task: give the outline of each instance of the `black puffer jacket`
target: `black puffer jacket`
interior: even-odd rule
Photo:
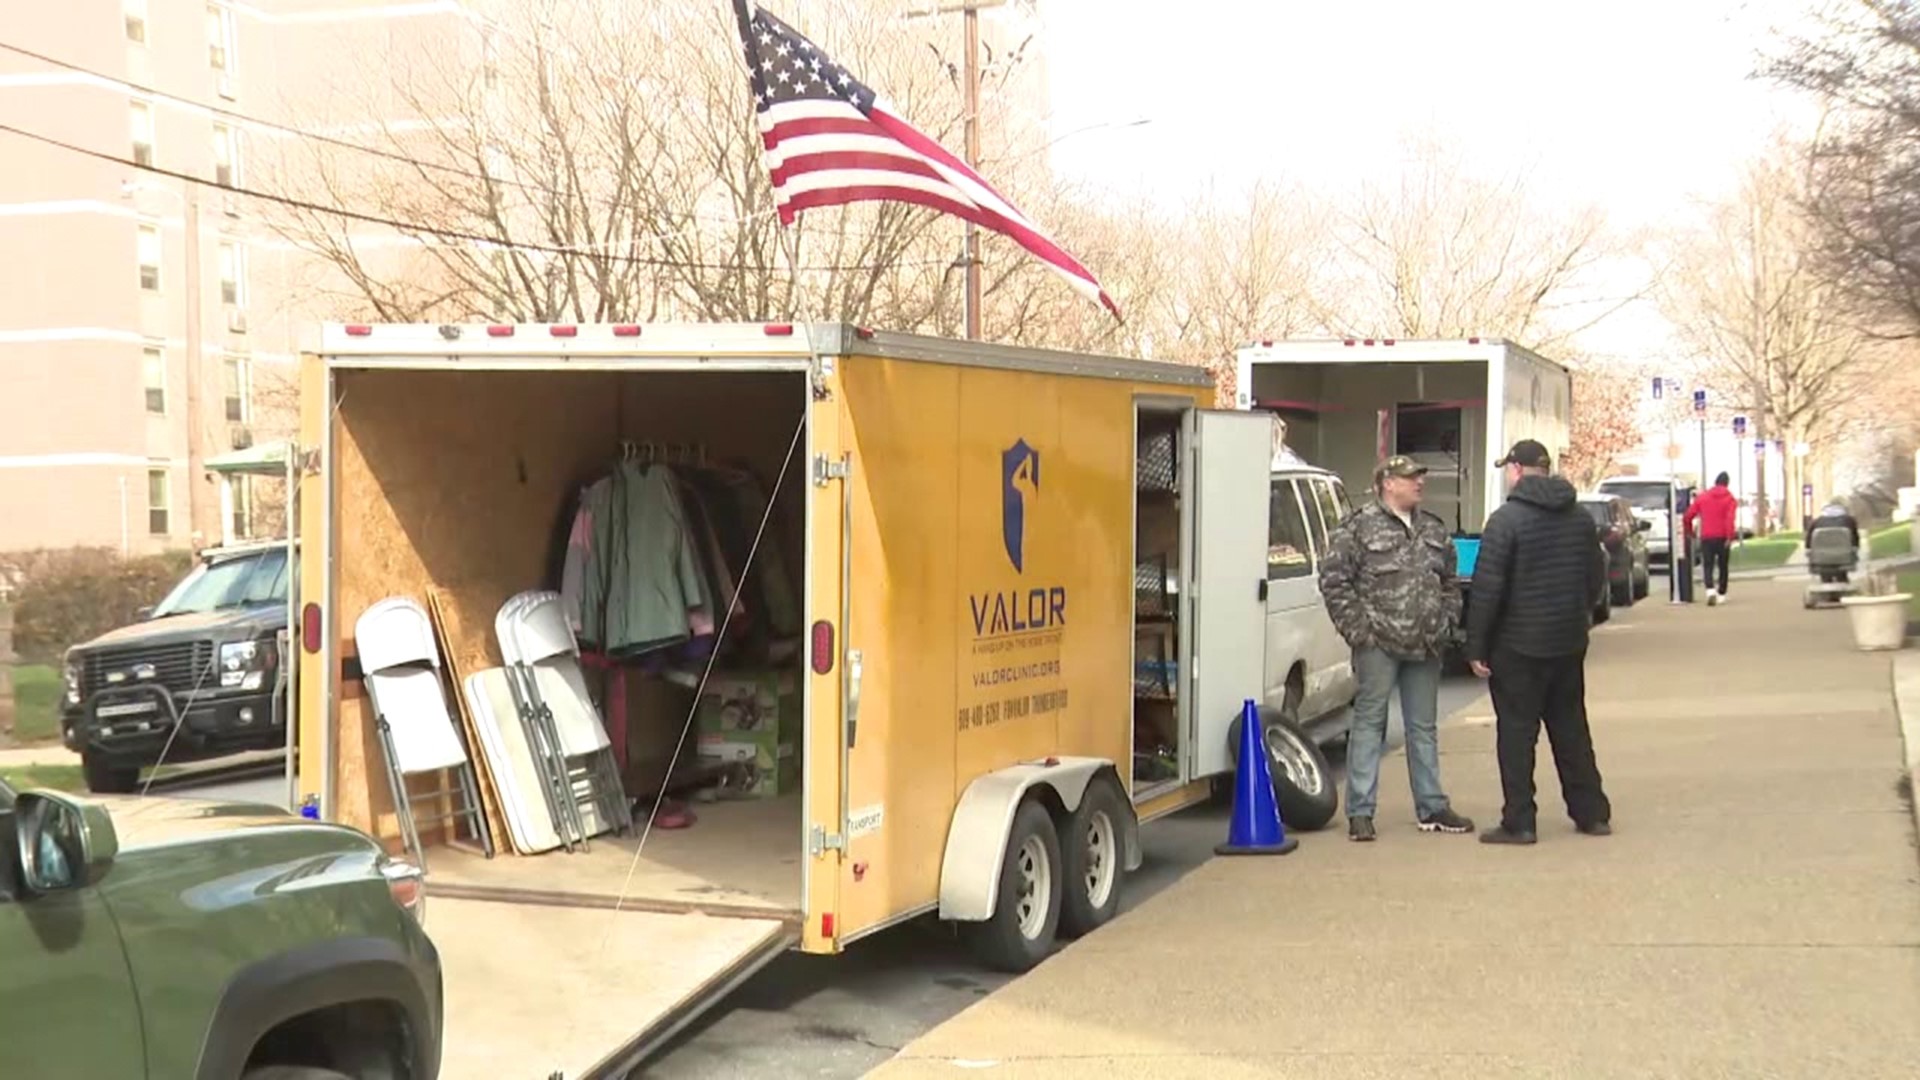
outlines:
[[[1507,649],[1532,658],[1576,655],[1587,647],[1592,611],[1606,585],[1606,564],[1593,519],[1577,508],[1575,487],[1560,477],[1532,475],[1523,477],[1509,495],[1508,501],[1488,518],[1474,570],[1467,618],[1467,659],[1486,661],[1496,649]]]

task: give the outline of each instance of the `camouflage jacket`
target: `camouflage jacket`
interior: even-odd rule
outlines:
[[[1439,517],[1416,509],[1411,529],[1377,500],[1349,515],[1330,535],[1329,548],[1319,570],[1319,584],[1330,617],[1342,637],[1355,648],[1375,647],[1399,657],[1413,659],[1440,656],[1458,637],[1462,598],[1458,583],[1456,555],[1452,537]]]

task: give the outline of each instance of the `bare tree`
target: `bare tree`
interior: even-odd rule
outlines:
[[[537,0],[463,44],[381,58],[387,72],[378,78],[343,77],[343,91],[360,93],[379,130],[368,153],[319,142],[292,146],[277,179],[313,206],[284,208],[277,230],[321,263],[312,288],[386,319],[479,318],[550,320],[837,318],[909,329],[957,321],[957,290],[948,290],[954,244],[934,226],[938,214],[903,203],[875,203],[807,212],[791,231],[782,232],[764,165],[731,10],[720,4],[672,10],[631,0],[586,5]],[[946,142],[957,135],[961,119],[957,89],[909,33],[861,34],[857,29],[892,10],[877,0],[811,5],[804,30],[886,93],[921,129]],[[1015,55],[995,65],[990,93],[1026,76]]]
[[[1816,241],[1819,224],[1805,212],[1811,185],[1808,163],[1791,147],[1784,145],[1751,166],[1736,195],[1711,208],[1703,226],[1680,242],[1662,306],[1696,353],[1723,401],[1755,418],[1756,437],[1809,446],[1811,461],[1789,453],[1787,484],[1795,490],[1841,441],[1874,427],[1883,415],[1872,400],[1891,355],[1861,330],[1844,287],[1823,271]],[[1797,500],[1789,500],[1785,522],[1798,521]],[[1767,492],[1759,491],[1764,515]]]
[[[1906,336],[1920,335],[1920,6],[1909,0],[1838,0],[1821,11],[1816,33],[1789,37],[1763,70],[1775,80],[1810,93],[1829,111],[1811,148],[1811,180],[1801,193],[1817,227],[1809,237],[1822,270],[1845,288],[1876,320],[1876,331]]]
[[[1559,471],[1577,487],[1587,490],[1614,472],[1619,461],[1642,444],[1642,401],[1652,373],[1643,366],[1622,360],[1565,356],[1573,375],[1572,406],[1568,452],[1559,464]]]
[[[1598,208],[1560,216],[1541,213],[1530,202],[1524,173],[1492,181],[1472,176],[1454,153],[1428,143],[1412,147],[1410,166],[1395,184],[1362,183],[1340,208],[1335,233],[1341,255],[1337,279],[1323,294],[1322,320],[1342,332],[1420,338],[1503,335],[1550,351],[1636,298],[1603,294],[1595,279],[1603,263],[1624,253]]]

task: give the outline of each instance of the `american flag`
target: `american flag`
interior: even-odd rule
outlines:
[[[1063,276],[1076,291],[1119,315],[1118,309],[1089,270],[1048,237],[971,168],[900,117],[870,88],[785,22],[744,0],[735,0],[764,150],[781,223],[789,226],[802,210],[865,201],[902,201],[934,209],[1006,235]]]

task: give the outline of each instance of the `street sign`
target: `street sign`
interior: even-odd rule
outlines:
[[[1705,389],[1696,389],[1693,393],[1692,397],[1693,411],[1698,414],[1704,414],[1707,407],[1707,393]]]
[[[1748,424],[1746,416],[1735,416],[1732,421],[1733,433],[1736,437],[1744,437],[1746,433]]]
[[[1660,377],[1653,377],[1651,381],[1651,391],[1653,400],[1662,400],[1663,396],[1663,379]]]
[[[1753,444],[1754,452],[1756,456],[1764,456],[1767,446],[1767,441],[1763,439],[1756,439]]]

